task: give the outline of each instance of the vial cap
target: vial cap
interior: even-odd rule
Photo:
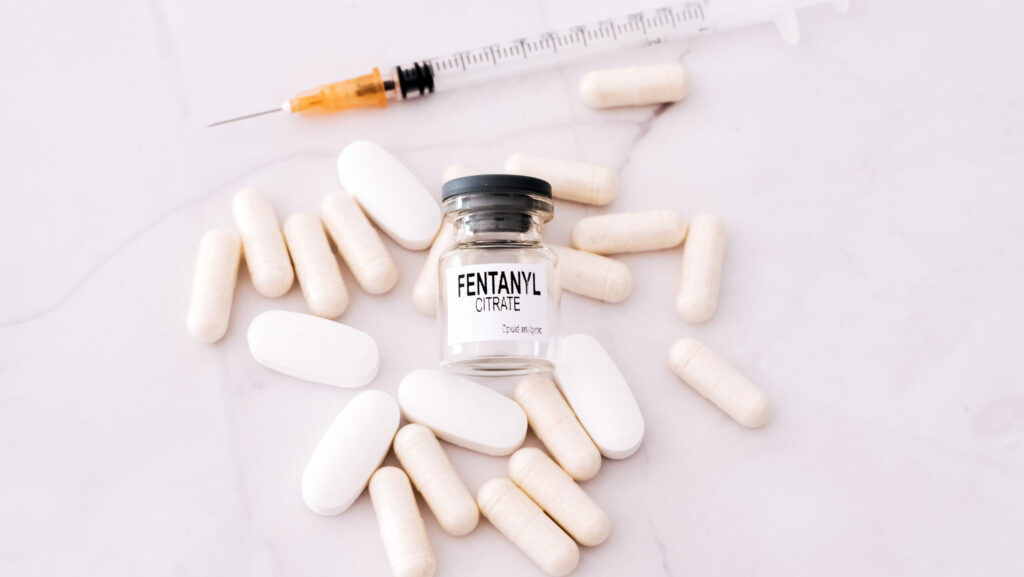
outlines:
[[[471,193],[502,192],[507,193],[518,192],[551,198],[551,187],[548,182],[538,178],[520,175],[506,174],[483,174],[462,177],[450,180],[442,186],[442,199],[446,200],[451,197]]]
[[[537,211],[550,214],[552,210],[551,187],[549,183],[543,180],[529,176],[505,174],[485,174],[456,178],[445,183],[442,188],[442,199],[447,211],[460,210],[493,210],[519,212]]]

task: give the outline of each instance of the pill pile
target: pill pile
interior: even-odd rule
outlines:
[[[457,537],[473,531],[482,515],[550,576],[567,575],[577,567],[582,547],[598,546],[610,536],[611,519],[578,484],[598,475],[603,459],[627,459],[639,449],[645,434],[644,418],[624,376],[602,345],[590,335],[571,334],[558,337],[551,346],[552,373],[532,373],[519,380],[512,399],[466,377],[432,369],[411,370],[399,383],[397,398],[375,389],[357,393],[328,427],[302,474],[301,492],[308,509],[320,515],[340,515],[368,488],[388,562],[397,577],[431,577],[437,564],[415,499],[418,492],[444,532]],[[414,308],[426,315],[438,314],[438,259],[455,242],[452,224],[443,220],[438,203],[412,172],[378,144],[361,140],[344,147],[337,162],[340,190],[324,197],[318,214],[295,213],[280,224],[269,195],[256,188],[243,188],[233,198],[235,229],[211,229],[200,239],[187,322],[188,331],[198,342],[216,342],[226,334],[242,255],[255,290],[270,299],[285,294],[297,279],[310,314],[273,310],[255,316],[246,335],[253,359],[268,368],[299,379],[345,388],[359,388],[373,382],[380,368],[377,342],[362,330],[333,320],[345,313],[350,299],[339,265],[339,256],[366,294],[386,294],[395,286],[399,271],[380,235],[381,231],[406,250],[429,250],[413,289]],[[687,323],[709,322],[717,309],[726,238],[724,220],[710,213],[698,213],[688,221],[674,209],[656,209],[595,215],[574,223],[569,246],[555,246],[559,284],[566,291],[608,303],[624,302],[633,290],[633,274],[616,254],[672,250],[682,245],[676,312]],[[739,424],[753,429],[766,423],[771,413],[766,394],[709,347],[692,338],[681,338],[669,348],[669,367],[678,377]],[[690,93],[690,75],[680,63],[591,72],[581,81],[581,98],[594,108],[676,102]],[[554,199],[603,207],[620,194],[620,180],[614,169],[585,162],[517,153],[508,156],[503,171],[540,178],[550,183]],[[485,482],[474,497],[450,463],[441,441],[491,456],[508,457],[508,476]],[[465,164],[452,164],[443,171],[445,181],[482,172]],[[548,451],[522,446],[529,428]],[[380,465],[391,450],[401,467]]]
[[[431,576],[436,563],[410,486],[415,486],[443,530],[454,536],[466,535],[476,527],[480,513],[549,575],[566,575],[576,567],[580,556],[577,544],[594,547],[605,541],[611,530],[610,518],[576,483],[596,476],[603,457],[622,460],[637,452],[644,434],[644,421],[627,383],[602,346],[590,336],[570,334],[559,341],[556,374],[529,374],[518,383],[513,400],[468,378],[432,369],[413,370],[400,381],[397,400],[375,389],[357,394],[334,420],[316,448],[303,474],[302,493],[309,510],[322,515],[339,515],[353,503],[367,484],[391,568],[396,576]],[[508,477],[487,481],[474,498],[450,462],[439,440],[488,455],[509,456]],[[535,448],[521,448],[529,425],[554,458]],[[402,468],[379,466],[392,448]],[[399,430],[400,416],[410,422]]]

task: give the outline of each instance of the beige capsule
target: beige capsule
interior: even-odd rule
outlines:
[[[611,524],[608,516],[583,490],[578,484],[548,456],[538,449],[529,447],[518,450],[509,460],[509,477],[575,540],[584,546],[595,546],[605,542],[610,532]]]
[[[552,196],[558,199],[596,205],[606,205],[617,197],[619,189],[619,179],[615,171],[609,167],[578,161],[550,158],[518,153],[507,158],[504,169],[507,173],[531,176],[547,181],[552,187]]]
[[[442,182],[446,182],[458,178],[480,174],[482,172],[474,167],[461,163],[454,163],[447,166],[442,173]]]
[[[478,523],[479,512],[473,497],[462,480],[452,466],[440,443],[430,429],[422,425],[412,423],[401,428],[395,437],[393,447],[396,456],[444,531],[454,536],[462,536],[472,531]]]
[[[338,248],[340,254],[364,291],[371,294],[382,294],[391,290],[397,281],[398,271],[379,234],[373,227],[354,198],[346,192],[328,194],[321,204],[321,219]]]
[[[617,303],[626,299],[632,291],[633,285],[632,273],[625,264],[607,257],[566,247],[552,245],[550,247],[558,257],[557,267],[561,288],[574,293],[611,303]]]
[[[306,213],[296,213],[287,218],[283,227],[285,237],[303,295],[308,307],[313,314],[326,318],[335,318],[341,315],[348,306],[349,298],[336,257],[332,251],[321,221],[317,216]]]
[[[674,343],[670,351],[670,365],[674,373],[701,395],[710,401],[741,425],[750,428],[760,427],[767,422],[771,414],[770,405],[766,394],[757,386],[702,343],[692,338],[683,338]]]
[[[581,79],[580,94],[585,103],[594,108],[602,108],[628,106],[638,106],[682,101],[690,92],[691,84],[691,76],[687,68],[678,61],[659,64],[599,70],[590,72]]]
[[[237,228],[240,234],[248,271],[254,287],[261,295],[268,297],[277,297],[287,293],[294,281],[294,273],[282,232],[271,201],[268,195],[259,189],[248,187],[237,192],[233,199],[233,210]]]
[[[674,247],[682,243],[687,231],[687,220],[677,211],[670,209],[657,209],[643,211],[605,214],[582,218],[573,228],[571,236],[572,245],[578,249],[598,254],[612,254],[662,250]]]
[[[387,466],[377,470],[369,481],[369,491],[381,536],[393,575],[397,577],[430,577],[434,574],[436,562],[428,540],[423,520],[421,516],[407,475],[400,468]]]
[[[225,229],[207,231],[201,239],[195,266],[192,293],[187,320],[188,331],[195,340],[205,343],[215,342],[223,337],[228,327],[241,254],[241,241],[235,230]]]
[[[712,317],[717,308],[726,240],[725,226],[721,218],[708,212],[695,215],[690,224],[683,250],[680,278],[680,286],[675,304],[677,312],[688,323],[704,323]]]
[[[602,463],[601,454],[594,443],[586,432],[549,375],[545,374],[534,374],[522,378],[516,388],[514,397],[526,414],[531,428],[542,443],[546,446],[560,466],[575,479],[581,481],[593,478],[599,471]]]
[[[413,301],[416,309],[426,315],[433,316],[437,314],[439,294],[439,257],[453,244],[455,235],[452,223],[446,219],[432,245],[413,290]]]
[[[486,482],[478,491],[477,502],[481,512],[499,531],[537,564],[548,576],[561,577],[569,574],[577,567],[579,559],[579,550],[575,542],[550,518],[539,508],[537,504],[509,479],[499,478]]]

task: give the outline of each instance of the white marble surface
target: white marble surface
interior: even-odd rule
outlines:
[[[282,214],[314,209],[335,184],[334,157],[348,141],[369,137],[388,147],[439,195],[440,171],[451,160],[497,170],[508,153],[528,150],[618,166],[624,191],[611,210],[665,206],[722,213],[731,231],[720,311],[706,326],[689,327],[672,313],[679,251],[625,257],[639,282],[629,301],[612,307],[567,294],[562,305],[565,328],[594,334],[618,360],[648,421],[648,436],[635,457],[606,465],[585,488],[612,514],[614,533],[604,546],[584,551],[577,575],[1020,575],[1024,570],[1024,110],[1024,6],[994,1],[978,12],[963,3],[856,1],[846,17],[821,7],[803,13],[804,42],[792,50],[768,27],[615,56],[609,63],[656,62],[684,55],[696,83],[691,99],[663,110],[590,111],[576,96],[577,79],[594,64],[576,65],[388,109],[313,119],[272,117],[208,131],[205,123],[273,105],[293,91],[387,63],[632,10],[625,1],[439,2],[180,3],[155,0],[148,3],[6,3],[0,40],[0,161],[4,204],[0,222],[0,575],[387,575],[386,561],[366,495],[341,517],[323,518],[306,511],[298,490],[302,469],[321,433],[353,393],[295,381],[255,365],[243,337],[250,318],[267,308],[304,309],[298,289],[273,302],[255,294],[243,273],[228,337],[214,346],[195,344],[183,328],[195,248],[202,230],[231,224],[230,194],[245,183],[270,190]],[[437,360],[434,321],[415,313],[409,296],[424,255],[390,245],[403,274],[392,294],[373,298],[356,289],[343,321],[369,331],[383,347],[383,369],[374,387],[393,392],[402,374]],[[697,335],[764,386],[776,406],[776,417],[761,431],[742,430],[678,381],[666,368],[667,346],[682,335]],[[447,537],[426,517],[441,576],[536,575],[538,570],[486,522],[464,539]],[[473,489],[504,470],[505,461],[451,447],[453,461]],[[575,219],[601,210],[560,204],[548,238],[564,243]]]

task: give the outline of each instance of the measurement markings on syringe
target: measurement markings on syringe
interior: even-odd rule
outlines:
[[[507,63],[527,61],[544,56],[552,56],[564,51],[575,51],[579,49],[594,49],[635,42],[651,44],[663,41],[666,34],[681,28],[680,24],[685,24],[695,32],[702,32],[707,30],[701,26],[705,19],[702,0],[697,0],[678,5],[665,6],[642,12],[636,12],[617,19],[608,19],[585,25],[570,27],[529,37],[523,37],[503,43],[492,44],[430,60],[436,73],[444,76],[484,68],[494,68]]]
[[[645,36],[647,33],[647,28],[645,22],[645,18],[642,13],[638,13],[630,16],[631,22],[639,22],[642,32]]]
[[[278,107],[213,123],[209,127],[284,111],[292,114],[317,111],[330,112],[370,106],[383,106],[385,101],[404,100],[414,92],[422,95],[435,92],[439,86],[443,91],[496,77],[502,72],[513,73],[517,63],[565,63],[570,59],[591,56],[604,51],[658,44],[674,39],[692,38],[714,32],[764,23],[779,22],[780,10],[787,9],[787,17],[792,11],[787,3],[780,7],[776,2],[752,2],[740,9],[718,4],[729,0],[685,0],[680,2],[618,17],[523,37],[503,43],[495,43],[413,62],[407,65],[385,67],[368,74],[325,85],[297,95]],[[787,44],[795,44],[799,38],[789,19],[780,29]],[[830,2],[844,13],[846,2],[839,0],[800,0],[793,8]]]

